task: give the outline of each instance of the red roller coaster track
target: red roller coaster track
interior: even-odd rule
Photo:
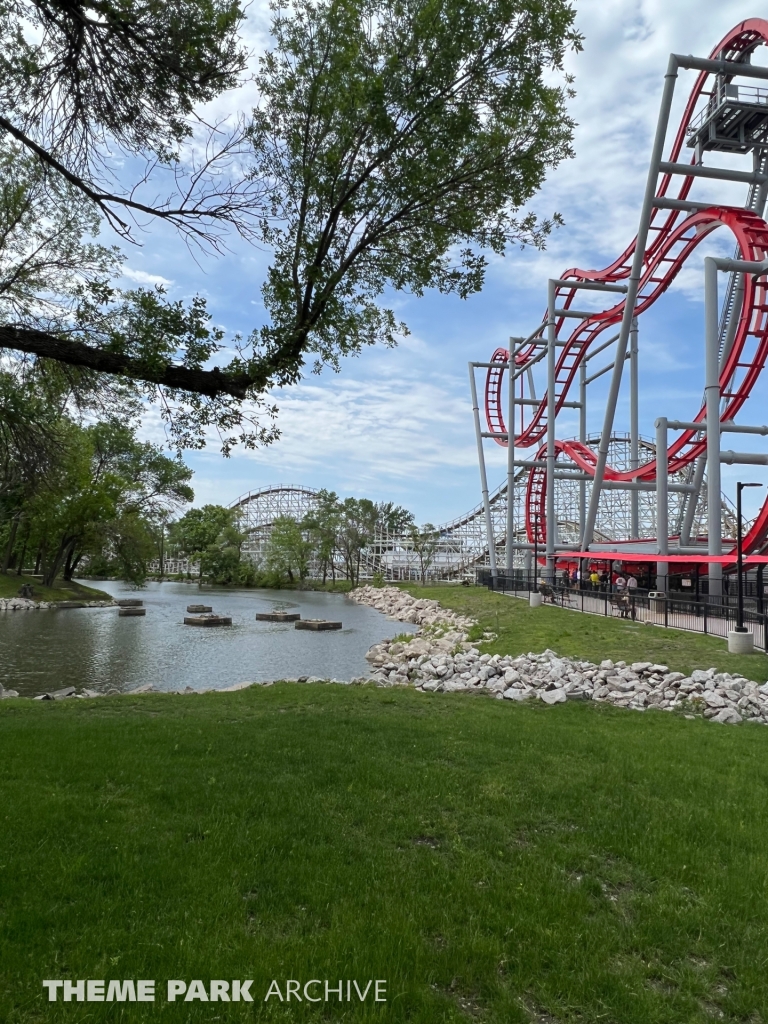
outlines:
[[[749,209],[715,205],[686,216],[682,211],[654,209],[635,311],[639,316],[664,293],[703,238],[722,225],[731,230],[742,260],[762,261],[768,258],[768,223]],[[768,292],[764,283],[744,274],[744,296],[734,342],[721,370],[720,383],[724,401],[720,420],[732,420],[749,397],[768,357]],[[556,324],[558,338],[565,341],[558,357],[555,374],[555,412],[561,410],[582,361],[603,331],[621,322],[624,310],[624,298],[614,306],[581,321],[566,340],[560,335],[566,321],[561,317]],[[739,62],[768,40],[768,20],[752,19],[740,23],[713,49],[711,57]],[[502,383],[510,353],[499,347],[490,360],[499,364],[488,369],[485,391],[485,411],[490,434],[505,434],[507,430],[502,412]],[[529,540],[534,541],[534,523],[538,523],[538,543],[546,541],[546,469],[537,466],[529,474],[526,497],[526,528]],[[562,280],[620,283],[629,277],[636,239],[613,264],[601,271],[571,269],[562,274]],[[682,470],[706,450],[706,444],[693,429],[682,432],[669,448],[669,473]],[[711,72],[701,72],[689,98],[668,159],[677,163],[699,98],[703,95]],[[514,443],[524,449],[540,442],[547,430],[547,401],[545,395]],[[556,442],[556,455],[564,455],[586,472],[593,476],[598,453],[576,440]],[[768,498],[744,540],[744,553],[760,551],[768,540]],[[654,481],[656,474],[655,459],[628,473],[607,467],[604,479]],[[540,351],[533,342],[515,355],[515,366],[525,368]],[[557,289],[557,308],[569,308],[578,291],[563,285]],[[661,174],[656,196],[665,198],[672,182],[671,174]],[[695,179],[686,175],[675,198],[685,200]],[[705,422],[704,405],[692,421]],[[496,436],[495,442],[506,447],[506,438]]]

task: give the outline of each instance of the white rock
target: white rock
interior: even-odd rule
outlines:
[[[741,715],[736,711],[730,708],[725,708],[710,719],[712,722],[716,722],[722,724],[740,724],[743,720]]]
[[[523,701],[529,697],[533,692],[532,688],[529,687],[523,690],[512,688],[506,690],[503,694],[503,698],[518,701]]]
[[[703,698],[709,707],[725,707],[725,699],[714,691],[706,691]]]
[[[541,692],[540,697],[547,704],[552,705],[564,702],[568,699],[565,690],[561,688],[557,689]]]

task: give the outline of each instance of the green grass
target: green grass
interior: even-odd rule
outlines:
[[[7,574],[0,573],[0,599],[10,598],[19,596],[19,591],[22,585],[26,583],[33,585],[34,600],[45,601],[76,600],[111,600],[111,596],[105,592],[84,585],[75,580],[69,581],[57,579],[52,587],[43,586],[38,577],[32,577],[25,574],[18,576],[14,572]]]
[[[0,706],[0,1019],[6,1024],[120,1021],[312,1021],[517,1024],[534,1020],[588,1024],[694,1024],[768,1020],[768,730],[753,725],[730,729],[659,712],[640,714],[601,705],[526,706],[463,695],[284,684],[226,695],[122,697],[44,704],[5,701]],[[388,1001],[374,1006],[263,1002],[269,981],[387,978]],[[159,1000],[154,1004],[47,1003],[40,983],[43,978],[157,979]],[[165,1003],[165,980],[253,979],[254,1004]]]
[[[476,619],[483,629],[498,633],[498,639],[481,647],[487,653],[516,654],[552,649],[562,656],[571,656],[599,663],[604,658],[627,661],[648,661],[668,665],[672,670],[690,673],[693,669],[715,667],[722,671],[741,672],[748,678],[761,682],[768,680],[768,659],[763,652],[742,656],[728,654],[726,641],[709,636],[572,611],[548,605],[533,609],[523,600],[492,592],[480,587],[466,588],[454,586],[408,586],[402,587],[415,596],[439,600],[443,606]]]

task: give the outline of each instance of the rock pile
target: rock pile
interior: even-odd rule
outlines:
[[[589,699],[641,711],[652,709],[698,714],[722,724],[737,724],[744,720],[768,724],[768,683],[761,685],[738,674],[719,672],[714,668],[694,671],[689,677],[658,663],[603,660],[600,664],[559,656],[554,652],[509,656],[483,654],[466,638],[473,621],[440,609],[438,601],[418,601],[394,588],[377,589],[366,587],[354,592],[354,598],[407,622],[430,624],[411,640],[380,643],[371,648],[366,657],[371,664],[373,681],[384,686],[411,686],[423,691],[484,693],[499,699],[538,699],[550,705],[572,700]]]
[[[364,586],[356,589],[349,595],[353,600],[370,606],[399,621],[411,623],[424,627],[448,627],[457,632],[467,631],[476,624],[474,620],[461,616],[454,612],[442,608],[437,600],[416,599],[407,593],[393,587],[381,587]]]

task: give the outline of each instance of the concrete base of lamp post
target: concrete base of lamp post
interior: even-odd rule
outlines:
[[[729,630],[728,637],[728,649],[729,653],[738,654],[750,654],[754,653],[754,634],[745,628],[742,630]]]
[[[530,593],[529,598],[529,604],[531,608],[539,608],[542,604],[542,597],[541,593]]]

